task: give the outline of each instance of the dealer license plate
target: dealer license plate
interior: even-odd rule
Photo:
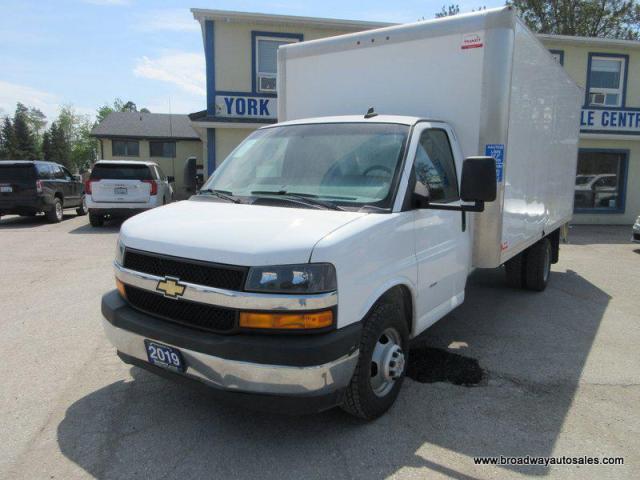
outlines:
[[[185,368],[184,361],[181,353],[178,349],[165,345],[146,339],[144,341],[149,362],[154,365],[171,370],[179,372],[184,372]]]

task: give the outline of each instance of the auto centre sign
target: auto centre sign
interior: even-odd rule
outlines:
[[[216,117],[276,120],[277,117],[277,98],[273,97],[257,97],[241,95],[216,95],[215,99]]]
[[[628,110],[586,109],[582,109],[581,116],[581,133],[606,133],[636,135],[640,135],[640,110]]]

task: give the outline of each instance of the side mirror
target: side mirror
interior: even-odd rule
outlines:
[[[75,174],[77,175],[73,175],[73,180],[77,182],[82,182],[82,177],[83,176]]]
[[[173,176],[167,176],[167,181],[170,183],[174,183],[175,181],[175,177]]]
[[[497,193],[496,168],[495,159],[490,157],[475,156],[477,157],[469,157],[464,160],[462,171],[460,196],[463,201],[481,203],[495,201]]]
[[[190,157],[185,161],[184,170],[184,180],[185,186],[188,192],[195,192],[197,187],[197,161],[196,157]]]

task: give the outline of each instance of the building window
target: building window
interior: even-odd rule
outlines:
[[[302,41],[302,35],[296,34],[263,33],[253,32],[254,40],[254,73],[255,91],[262,93],[276,93],[277,55],[277,51],[280,46],[301,41]]]
[[[139,156],[139,142],[135,140],[112,140],[112,156]]]
[[[560,65],[564,65],[564,50],[550,49],[549,51],[551,55]]]
[[[150,141],[150,157],[170,157],[172,158],[176,156],[176,142],[156,141]]]
[[[590,55],[588,78],[588,102],[589,106],[595,106],[618,107],[623,106],[624,90],[625,84],[626,56],[600,56],[596,54]]]
[[[581,149],[579,153],[575,189],[574,208],[576,212],[604,212],[623,213],[626,187],[626,176],[628,152],[623,150],[607,150]]]

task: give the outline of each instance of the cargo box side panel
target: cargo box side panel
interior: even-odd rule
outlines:
[[[501,262],[506,261],[532,244],[543,236],[571,219],[573,207],[573,195],[576,167],[581,91],[529,30],[518,21],[516,25],[507,146],[505,151],[503,220],[501,244]]]
[[[485,203],[485,210],[480,213],[469,214],[473,219],[473,250],[472,263],[475,268],[493,268],[501,264],[501,241],[503,214],[504,177],[501,172],[499,163],[504,160],[504,150],[507,144],[513,51],[514,45],[514,36],[513,23],[516,17],[512,17],[512,26],[488,30],[485,39],[485,53],[482,77],[482,89],[480,127],[480,134],[477,147],[477,155],[485,155],[498,156],[497,192],[496,201]],[[496,155],[496,151],[502,151],[502,155]]]
[[[484,48],[463,49],[465,33],[426,38],[398,39],[398,33],[375,33],[345,36],[339,50],[330,42],[326,43],[332,50],[325,53],[316,45],[309,45],[309,55],[304,55],[306,46],[301,44],[295,48],[285,48],[285,55],[280,58],[280,114],[285,116],[279,120],[292,120],[309,117],[364,114],[371,106],[380,114],[405,115],[446,121],[452,124],[465,156],[477,154],[480,110],[480,87]],[[427,34],[427,30],[413,35]]]

